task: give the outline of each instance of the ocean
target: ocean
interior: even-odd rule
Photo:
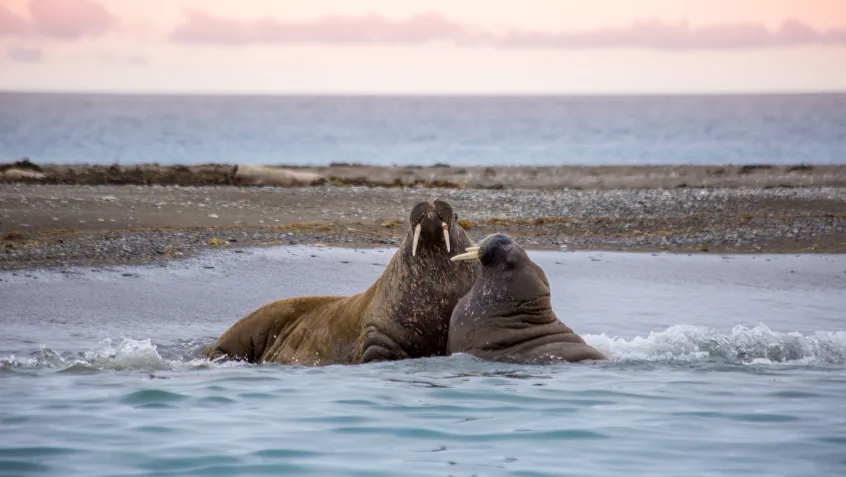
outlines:
[[[613,476],[845,475],[846,471],[846,257],[839,255],[738,255],[533,251],[528,253],[547,273],[557,316],[612,359],[611,364],[527,366],[483,362],[463,355],[354,366],[308,367],[211,363],[200,358],[200,350],[246,313],[273,299],[309,294],[348,294],[361,291],[378,277],[395,249],[340,249],[303,246],[205,252],[188,260],[141,266],[70,267],[62,271],[0,272],[0,475],[19,477],[43,475],[80,476],[308,475],[333,476]]]
[[[787,164],[846,164],[846,94],[574,97],[342,97],[170,96],[0,93],[0,163],[27,158],[42,163],[136,164],[141,163],[178,164],[224,163],[306,165],[353,163],[373,165],[480,165]]]

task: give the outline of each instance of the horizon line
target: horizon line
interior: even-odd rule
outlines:
[[[6,89],[0,88],[0,94],[45,95],[90,95],[113,96],[192,96],[201,97],[218,96],[241,97],[622,97],[659,96],[788,96],[833,95],[846,94],[846,89],[786,90],[729,90],[689,91],[597,92],[506,92],[422,92],[418,91],[398,92],[356,92],[332,91],[318,92],[296,91],[256,91],[252,92],[240,91],[192,91],[170,90],[166,91],[118,90],[46,90]]]

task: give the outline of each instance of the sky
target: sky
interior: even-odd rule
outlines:
[[[284,94],[615,94],[846,91],[846,0],[229,0],[0,0],[0,91],[17,91]]]

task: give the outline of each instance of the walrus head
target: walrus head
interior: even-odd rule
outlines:
[[[550,289],[548,280],[543,270],[529,258],[524,249],[516,243],[507,235],[499,233],[487,236],[479,245],[466,248],[466,252],[452,257],[451,261],[478,260],[482,266],[482,275],[495,275],[499,281],[508,285],[508,295],[510,299],[518,301],[533,300],[531,301],[544,300],[548,305],[550,294]]]
[[[415,205],[409,215],[409,228],[406,236],[380,278],[372,287],[379,295],[373,299],[374,308],[364,320],[365,336],[360,344],[361,362],[439,356],[446,355],[449,321],[455,304],[475,283],[478,264],[452,262],[449,258],[473,246],[473,242],[457,221],[457,216],[449,204],[439,199],[432,202],[421,202]]]
[[[421,247],[430,248],[443,248],[448,255],[459,246],[467,241],[457,235],[465,233],[457,223],[457,217],[452,208],[447,202],[436,200],[432,203],[426,202],[421,202],[415,205],[409,215],[410,233],[412,234],[411,255],[416,256],[418,251]]]

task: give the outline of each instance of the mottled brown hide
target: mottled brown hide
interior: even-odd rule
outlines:
[[[318,365],[341,363],[355,363],[446,355],[450,315],[456,303],[472,287],[478,268],[477,264],[452,262],[449,257],[462,253],[472,242],[457,222],[457,218],[447,202],[418,203],[410,213],[408,233],[382,274],[367,290],[349,297],[334,297],[324,296],[284,299],[267,304],[243,318],[224,333],[206,355],[211,358],[239,359],[251,362],[270,362],[287,364]]]

